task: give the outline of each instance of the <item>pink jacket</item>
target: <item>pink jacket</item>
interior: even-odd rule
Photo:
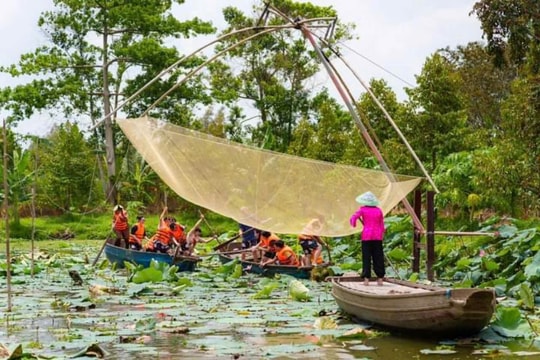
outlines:
[[[350,223],[352,227],[356,227],[357,220],[362,221],[363,225],[363,230],[361,236],[361,240],[366,241],[373,240],[377,240],[382,241],[383,239],[385,230],[384,225],[384,217],[382,211],[379,207],[371,206],[362,206],[352,215],[350,219]]]

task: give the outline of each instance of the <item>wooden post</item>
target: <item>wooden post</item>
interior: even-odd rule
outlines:
[[[412,271],[418,273],[420,270],[420,250],[422,245],[421,240],[422,235],[417,227],[413,223],[413,239],[412,254],[413,258],[412,267]],[[416,190],[414,193],[414,211],[418,219],[421,219],[422,199],[422,194],[421,190]]]
[[[7,293],[7,305],[6,312],[11,312],[12,310],[11,266],[10,240],[9,227],[9,209],[8,196],[9,192],[7,167],[8,165],[8,144],[6,119],[3,119],[3,127],[2,131],[3,143],[3,181],[4,199],[2,209],[4,218],[5,228],[6,250],[6,269],[7,273],[6,277]]]
[[[427,260],[426,269],[427,273],[427,277],[430,281],[434,281],[434,274],[433,267],[435,260],[435,236],[434,232],[435,228],[435,220],[434,197],[435,193],[432,191],[427,191],[427,227],[426,240]]]

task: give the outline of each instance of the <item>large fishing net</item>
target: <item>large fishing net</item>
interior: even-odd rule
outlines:
[[[117,120],[118,124],[136,149],[166,184],[180,196],[190,202],[248,225],[280,234],[295,234],[308,233],[332,237],[348,235],[361,231],[361,224],[356,228],[350,228],[349,218],[359,205],[354,201],[358,195],[367,191],[373,192],[381,202],[380,206],[385,214],[392,209],[419,184],[422,178],[392,174],[350,166],[318,161],[250,147],[206,134],[183,128],[160,120],[145,118]]]

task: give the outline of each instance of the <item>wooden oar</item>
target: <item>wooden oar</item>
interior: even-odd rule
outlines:
[[[239,254],[253,251],[250,249],[237,249],[239,250],[225,251],[221,252],[219,251],[206,254],[204,254],[198,255],[202,257],[206,256],[223,255],[228,255]]]
[[[109,233],[101,248],[97,255],[92,264],[92,266],[95,266],[102,253],[104,249],[104,248],[109,241],[110,239],[110,233]]]
[[[213,237],[220,243],[219,239],[216,232],[215,231],[209,223],[205,216],[203,214],[200,209],[198,211],[200,215],[201,216],[202,216],[205,223],[213,234]]]
[[[238,234],[228,239],[224,242],[220,244],[219,245],[214,247],[213,250],[217,250],[222,247],[223,247],[228,244],[237,239],[240,237],[240,234]]]

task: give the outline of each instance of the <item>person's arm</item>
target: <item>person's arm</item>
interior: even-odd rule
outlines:
[[[168,211],[168,207],[166,206],[165,206],[161,214],[160,215],[159,220],[161,221],[167,212]]]
[[[271,258],[273,259],[269,259],[261,263],[261,266],[265,266],[266,265],[275,263],[277,260],[277,258]]]
[[[204,219],[204,215],[201,214],[200,219],[195,223],[186,236],[187,242],[190,243],[193,237],[195,230],[200,224]]]
[[[318,243],[324,247],[329,248],[328,244],[320,237],[318,236],[314,236],[314,238]]]

